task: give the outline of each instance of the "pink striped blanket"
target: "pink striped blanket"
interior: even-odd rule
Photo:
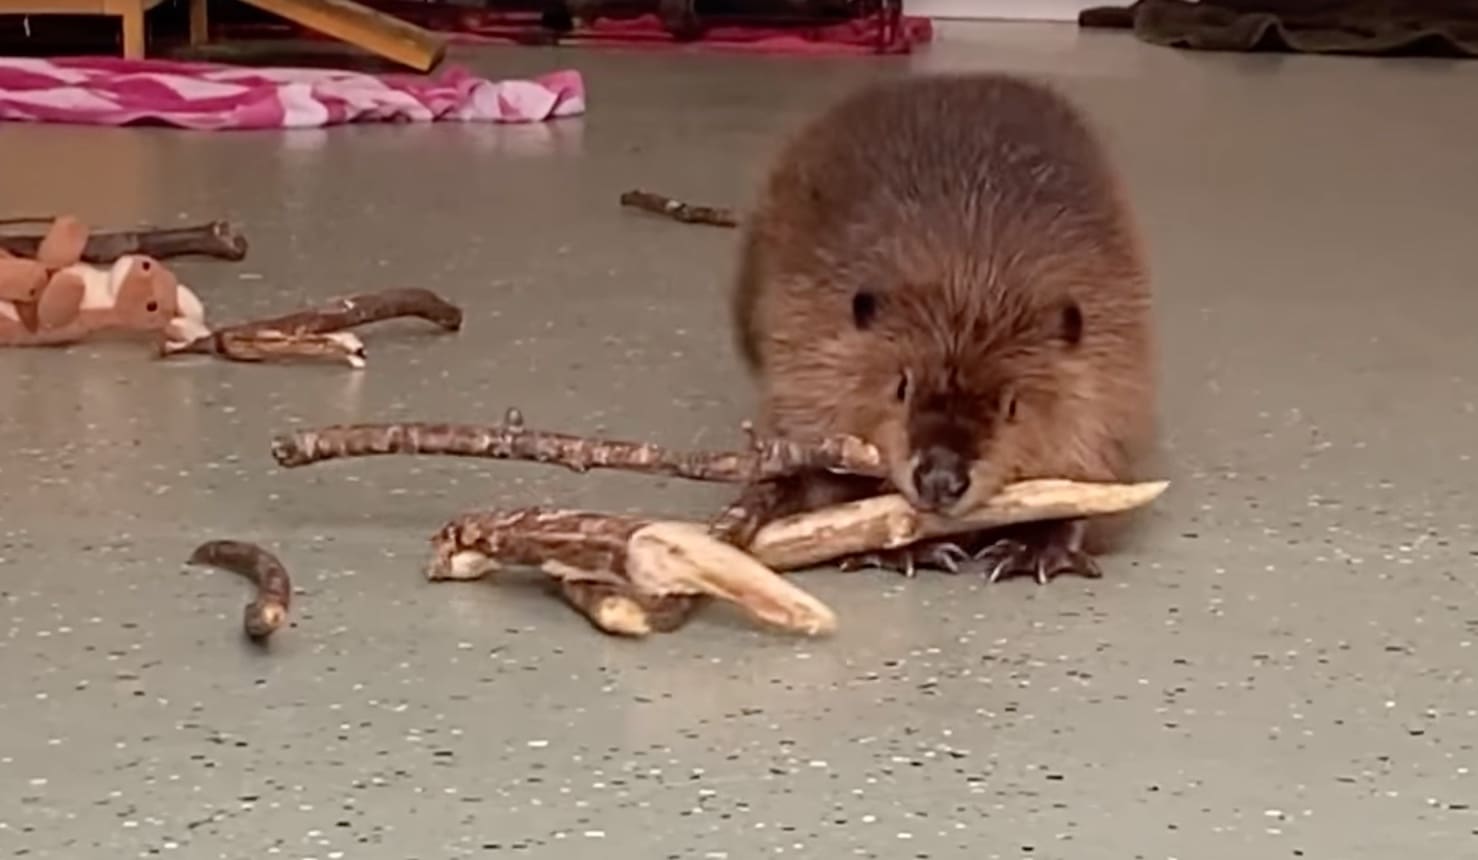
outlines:
[[[108,58],[35,59],[0,57],[0,120],[102,125],[153,124],[200,130],[307,128],[358,122],[390,121],[537,122],[585,112],[584,83],[578,71],[566,70],[524,80],[487,80],[455,66],[435,76],[385,75],[304,68],[249,68],[215,64]]]

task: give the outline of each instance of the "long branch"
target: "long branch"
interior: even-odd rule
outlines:
[[[743,451],[676,451],[656,444],[597,439],[526,428],[517,410],[511,410],[503,425],[473,425],[438,423],[402,423],[338,425],[280,435],[272,443],[272,455],[282,467],[298,467],[334,459],[390,455],[440,455],[539,462],[560,465],[580,473],[597,467],[711,482],[746,483],[810,471],[824,470],[878,476],[886,474],[877,450],[852,437],[838,437],[812,444],[781,440],[760,441]]]
[[[248,241],[235,225],[226,221],[214,221],[203,224],[173,228],[146,228],[94,232],[89,235],[82,253],[82,261],[95,264],[107,264],[127,255],[136,254],[165,259],[194,255],[204,256],[233,261],[244,259],[248,249]],[[14,234],[0,233],[0,248],[22,257],[35,257],[45,234]],[[33,220],[50,222],[55,219],[10,219],[9,223],[28,223]]]

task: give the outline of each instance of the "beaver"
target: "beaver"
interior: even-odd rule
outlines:
[[[759,391],[759,430],[783,438],[812,441],[831,434],[855,434],[880,448],[890,477],[883,482],[829,475],[807,476],[779,490],[774,516],[895,490],[921,510],[953,515],[982,503],[1008,482],[1037,478],[1125,482],[1143,461],[1156,432],[1151,295],[1144,251],[1121,184],[1092,128],[1065,97],[1044,83],[996,73],[907,77],[864,86],[809,121],[781,148],[744,228],[731,310],[739,352]],[[917,564],[953,572],[969,568],[995,579],[1026,572],[1042,583],[1060,574],[1102,575],[1094,556],[1111,550],[1124,531],[1122,519],[1039,523],[847,559],[846,567],[877,566],[913,574]]]

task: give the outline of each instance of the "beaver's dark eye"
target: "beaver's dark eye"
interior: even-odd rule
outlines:
[[[1007,421],[1013,421],[1017,418],[1018,410],[1018,399],[1013,392],[1008,391],[1003,396],[1002,411]]]
[[[1070,302],[1062,309],[1061,324],[1061,335],[1064,341],[1070,346],[1077,346],[1083,337],[1084,321],[1081,309],[1075,302]]]
[[[156,312],[159,306],[156,301],[151,301],[146,304],[146,310],[151,313]]]
[[[907,372],[904,372],[899,375],[896,391],[896,397],[899,402],[903,402],[907,398],[909,386],[909,376]]]
[[[854,294],[852,301],[852,312],[855,326],[859,329],[865,329],[869,327],[876,316],[877,308],[877,299],[874,293],[861,291]]]

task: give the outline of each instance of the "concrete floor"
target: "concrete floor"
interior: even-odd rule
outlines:
[[[1478,857],[1478,724],[1475,493],[1478,162],[1478,64],[1184,54],[1065,26],[951,27],[934,48],[911,59],[808,61],[508,50],[464,54],[481,71],[504,76],[573,63],[589,75],[591,115],[537,128],[371,127],[276,135],[6,126],[0,140],[6,212],[76,211],[99,223],[240,218],[255,244],[247,262],[178,265],[220,319],[259,314],[354,289],[417,284],[445,292],[469,311],[464,334],[439,338],[412,324],[372,331],[370,370],[152,362],[141,350],[117,346],[0,354],[0,474],[0,856],[391,858],[482,856],[670,858],[1315,858]],[[709,202],[742,204],[776,135],[820,104],[870,75],[963,67],[1008,69],[1056,78],[1100,123],[1126,171],[1152,247],[1164,329],[1165,414],[1174,483],[1138,550],[1108,561],[1105,580],[983,586],[967,579],[817,572],[802,579],[844,619],[835,640],[796,642],[711,611],[681,634],[637,643],[603,639],[522,576],[492,584],[426,585],[418,575],[429,533],[461,508],[540,501],[694,515],[718,505],[724,490],[510,465],[392,459],[281,473],[266,457],[269,434],[299,424],[404,418],[491,419],[515,403],[538,425],[687,444],[724,445],[750,404],[723,327],[734,234],[620,213],[618,192],[642,185]],[[239,641],[241,581],[179,564],[199,540],[220,535],[261,541],[279,551],[303,587],[297,622],[261,654]]]

